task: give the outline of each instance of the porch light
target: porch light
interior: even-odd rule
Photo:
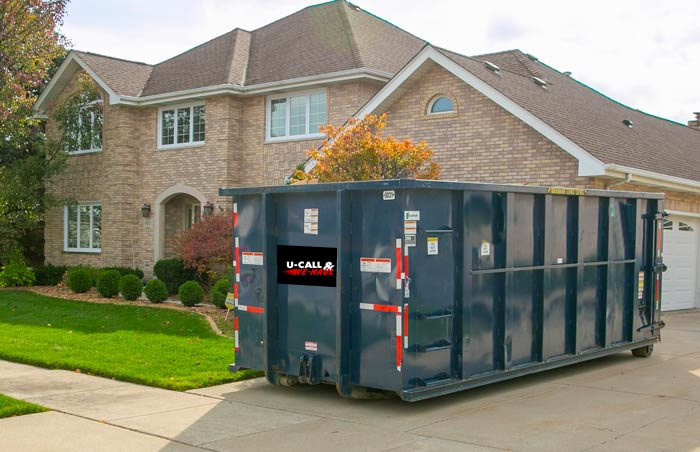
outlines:
[[[147,218],[150,217],[151,207],[152,206],[148,203],[146,203],[142,206],[141,210],[142,216],[143,218]]]
[[[214,209],[214,205],[212,202],[208,202],[204,205],[203,210],[204,215],[208,216],[212,214]]]

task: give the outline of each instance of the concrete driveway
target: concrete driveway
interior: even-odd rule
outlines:
[[[180,393],[63,371],[49,370],[0,361],[0,393],[38,403],[56,411],[0,420],[0,450],[15,451],[314,451],[318,450],[349,451],[363,450],[382,451],[617,450],[700,451],[700,311],[664,315],[667,325],[651,359],[640,359],[626,353],[439,398],[411,404],[395,400],[348,400],[340,398],[332,387],[272,387],[260,379]]]

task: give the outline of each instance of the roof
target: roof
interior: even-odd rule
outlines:
[[[384,75],[387,80],[408,61],[425,45],[424,41],[344,0],[336,0],[308,7],[251,32],[237,28],[174,57],[154,65],[150,65],[84,52],[75,52],[118,96],[143,97],[223,85],[245,87],[354,70],[368,70]]]
[[[144,63],[125,60],[87,52],[75,51],[78,56],[106,83],[117,93],[127,96],[139,96],[149,77],[152,71],[152,66]]]
[[[604,163],[640,169],[700,181],[700,131],[629,107],[617,102],[580,82],[517,50],[489,54],[471,58],[442,49],[438,50],[445,55],[552,127]],[[482,61],[489,61],[501,67],[500,76],[483,67]],[[532,81],[533,76],[546,80],[548,88],[544,89]],[[623,120],[632,120],[632,127],[625,126]]]

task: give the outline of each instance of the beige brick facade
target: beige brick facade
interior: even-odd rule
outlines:
[[[218,197],[218,188],[226,186],[261,184],[281,184],[297,165],[306,159],[304,151],[320,144],[320,139],[265,143],[265,96],[244,97],[222,96],[206,98],[206,137],[204,145],[171,149],[157,149],[157,130],[158,108],[114,106],[105,99],[102,152],[69,156],[65,171],[52,185],[51,190],[60,197],[81,202],[95,201],[102,204],[102,249],[100,253],[64,252],[64,212],[62,207],[53,208],[46,214],[45,251],[46,261],[55,264],[107,266],[120,265],[138,267],[150,272],[156,255],[156,247],[160,245],[160,258],[175,255],[173,239],[184,227],[186,204],[212,202],[216,212],[230,210],[230,199]],[[328,120],[340,125],[380,88],[377,84],[365,82],[351,82],[327,86]],[[77,73],[54,103],[59,104],[76,89]],[[142,218],[141,207],[145,203],[151,204],[151,216],[146,219]],[[54,137],[58,132],[55,124],[49,120],[48,133]]]
[[[74,265],[83,263],[98,266],[126,265],[138,267],[150,272],[156,256],[167,257],[175,253],[172,240],[184,226],[186,204],[212,202],[216,211],[228,210],[230,199],[218,197],[219,187],[256,184],[279,185],[306,157],[304,150],[320,145],[320,139],[265,143],[265,95],[246,97],[222,96],[206,98],[206,145],[164,150],[157,149],[157,107],[133,107],[104,105],[103,150],[97,153],[71,156],[65,171],[51,188],[58,196],[79,201],[98,201],[103,205],[102,252],[93,254],[63,251],[63,208],[54,208],[46,214],[46,262]],[[414,83],[388,110],[387,135],[427,142],[441,166],[443,180],[452,180],[603,188],[605,181],[579,177],[577,160],[521,121],[445,70],[435,66]],[[356,81],[327,86],[328,121],[339,126],[379,90],[380,86],[373,83]],[[667,191],[666,209],[700,212],[700,196]],[[427,115],[428,104],[438,95],[448,95],[453,101],[457,112],[436,116]],[[59,97],[58,103],[75,89],[75,76]],[[150,218],[142,218],[140,209],[145,202],[152,206]],[[616,188],[649,191],[659,191],[640,186]],[[49,123],[49,134],[56,134],[55,124]]]

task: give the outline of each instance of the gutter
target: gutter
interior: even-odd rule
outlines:
[[[632,181],[632,173],[627,173],[625,179],[608,184],[605,187],[606,190],[609,190],[613,188],[621,185],[628,184]]]
[[[613,164],[608,164],[605,168],[605,176],[621,179],[620,184],[625,183],[628,176],[633,177],[637,184],[645,185],[675,191],[700,194],[700,181],[697,181],[639,169]],[[607,187],[619,184],[616,182]]]
[[[178,101],[189,98],[225,94],[250,95],[286,90],[324,83],[332,83],[360,79],[370,79],[385,83],[392,77],[392,73],[365,68],[360,68],[313,76],[303,77],[281,81],[263,83],[244,86],[236,84],[224,84],[140,97],[134,96],[119,96],[118,100],[112,103],[139,106]]]

